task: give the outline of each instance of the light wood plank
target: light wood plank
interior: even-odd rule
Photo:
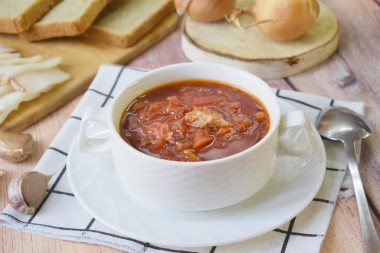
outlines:
[[[380,26],[380,5],[374,0],[355,0],[351,1],[339,0],[323,0],[336,14],[342,26],[341,42],[338,53],[322,64],[310,70],[289,79],[295,88],[302,91],[329,96],[339,99],[364,100],[368,103],[367,115],[374,127],[380,129],[379,91],[380,87],[379,69],[380,49],[378,45],[380,38],[378,30]],[[29,159],[19,164],[11,164],[0,160],[0,169],[8,171],[6,175],[0,176],[0,210],[6,206],[6,188],[12,178],[24,171],[31,170],[38,161],[49,144],[79,101],[78,97],[56,112],[26,130],[38,140],[38,147],[36,153]],[[321,253],[340,252],[361,252],[361,243],[359,223],[356,206],[355,198],[351,197],[347,199],[338,199],[328,230],[321,249]],[[0,232],[0,252],[28,253],[33,252],[121,252],[104,246],[85,244],[53,239],[41,236],[24,233],[1,227]],[[177,31],[141,55],[130,63],[133,67],[154,68],[169,64],[187,61],[180,49],[180,32]],[[375,132],[369,139],[363,142],[361,162],[361,172],[368,196],[372,199],[378,210],[380,205],[379,194],[380,169],[379,162],[379,135]],[[286,89],[292,88],[282,79],[267,81],[271,86]],[[376,223],[378,230],[380,227],[379,220],[377,218]],[[352,72],[356,78],[352,78]]]

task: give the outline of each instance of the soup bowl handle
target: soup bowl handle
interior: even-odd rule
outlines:
[[[287,156],[312,156],[316,149],[316,144],[312,132],[311,124],[305,112],[299,110],[295,110],[282,115],[281,120],[279,134],[280,132],[279,142],[281,147],[278,152],[278,155]]]
[[[110,136],[108,127],[106,122],[108,110],[104,108],[93,106],[87,106],[83,114],[81,122],[80,129],[78,135],[78,142],[77,140],[78,149],[83,152],[90,153],[103,153],[107,152],[111,150],[110,141]]]

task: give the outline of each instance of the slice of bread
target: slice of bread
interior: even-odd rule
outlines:
[[[19,33],[25,31],[31,27],[35,22],[61,0],[12,0],[8,1],[2,0],[0,2],[0,33],[8,33],[12,34]]]
[[[135,43],[167,16],[175,10],[174,5],[172,0],[113,0],[102,12],[91,27],[87,30],[84,36],[96,41],[100,41],[113,46],[126,47],[133,45]]]
[[[82,34],[93,22],[98,15],[104,8],[110,0],[63,0],[54,7],[27,31],[19,34],[21,38],[30,41],[37,41],[50,38],[70,36],[76,36]]]

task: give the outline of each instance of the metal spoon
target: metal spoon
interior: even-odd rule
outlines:
[[[356,158],[354,146],[354,142],[367,137],[371,134],[372,130],[368,125],[363,117],[348,109],[341,107],[331,107],[323,110],[320,114],[318,118],[317,128],[321,136],[329,139],[343,142],[345,149],[346,156],[353,184],[356,197],[360,222],[362,236],[363,252],[373,253],[374,252],[380,252],[380,240],[371,216],[360,175]]]

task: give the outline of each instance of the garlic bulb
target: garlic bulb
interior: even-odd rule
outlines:
[[[8,187],[8,203],[14,208],[19,211],[29,215],[33,215],[43,200],[46,194],[47,188],[48,183],[52,175],[45,175],[41,173],[35,171],[31,171],[23,174],[17,178],[13,179]]]
[[[18,162],[23,160],[33,153],[35,143],[31,135],[22,133],[10,132],[0,132],[0,158],[12,162]]]

